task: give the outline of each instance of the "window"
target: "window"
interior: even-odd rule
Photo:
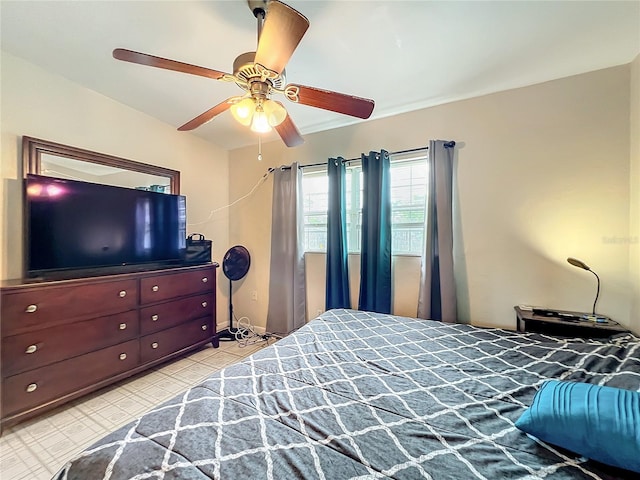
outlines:
[[[304,229],[305,251],[326,251],[327,229],[328,193],[328,179],[326,171],[304,172],[303,177],[304,213]]]
[[[390,173],[392,214],[392,254],[421,255],[423,247],[426,196],[427,192],[427,170],[426,155],[392,155]],[[328,195],[328,183],[326,170],[305,171],[303,175],[305,251],[318,252],[326,252]],[[362,193],[363,183],[361,165],[348,165],[346,171],[346,182],[347,240],[349,252],[356,253],[360,251],[362,209]]]

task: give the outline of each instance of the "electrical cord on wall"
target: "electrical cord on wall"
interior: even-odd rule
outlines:
[[[199,222],[193,223],[189,223],[188,226],[196,226],[204,224],[209,222],[216,213],[225,209],[230,208],[250,196],[265,182],[269,175],[275,169],[270,168],[258,181],[248,193],[237,199],[231,203],[227,205],[211,210],[206,220]]]

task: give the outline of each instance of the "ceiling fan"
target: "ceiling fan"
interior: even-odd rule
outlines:
[[[229,109],[236,120],[256,132],[265,133],[274,128],[287,146],[292,148],[305,142],[282,103],[271,99],[274,94],[282,94],[288,101],[365,119],[370,117],[374,107],[373,100],[297,84],[285,84],[285,67],[309,26],[309,20],[296,10],[278,0],[248,0],[249,7],[257,20],[258,40],[257,51],[244,53],[235,58],[232,74],[121,48],[113,50],[113,57],[119,60],[211,78],[217,80],[235,83],[245,91],[244,95],[230,97],[181,126],[177,130],[184,131],[192,130],[210,121],[215,117]]]

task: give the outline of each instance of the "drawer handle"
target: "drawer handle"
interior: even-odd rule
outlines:
[[[36,352],[37,350],[37,346],[35,345],[31,345],[26,348],[25,353],[30,354],[32,354]]]
[[[154,292],[157,292],[159,290],[159,286],[158,285],[154,285],[152,288],[153,293]]]
[[[205,324],[206,325],[202,325],[201,328],[204,332],[205,331],[208,329],[208,326]]]
[[[120,323],[119,325],[119,329],[121,330],[125,330],[127,328],[127,324],[125,323]]]
[[[121,360],[125,360],[127,357],[126,353],[122,353],[119,355],[119,359]]]
[[[157,349],[159,345],[157,342],[153,342],[151,345],[152,350],[153,349]]]
[[[31,383],[26,387],[26,391],[29,393],[34,392],[37,388],[37,384],[35,383]]]
[[[203,277],[202,280],[203,283],[207,283],[208,281],[208,277]]]
[[[126,295],[128,293],[124,290],[123,290],[119,292],[119,297],[124,298]]]
[[[208,302],[204,301],[201,304],[203,308],[206,308],[208,306]]]
[[[27,313],[33,313],[37,311],[37,305],[33,304],[27,307],[25,311]]]
[[[156,314],[155,314],[151,316],[151,320],[154,322],[156,322],[158,320],[159,316]]]

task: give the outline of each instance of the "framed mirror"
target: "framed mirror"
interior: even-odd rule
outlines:
[[[24,175],[31,174],[41,175],[73,180],[78,180],[109,185],[132,188],[175,194],[180,194],[180,171],[164,168],[78,148],[26,136],[23,136],[23,169]]]

